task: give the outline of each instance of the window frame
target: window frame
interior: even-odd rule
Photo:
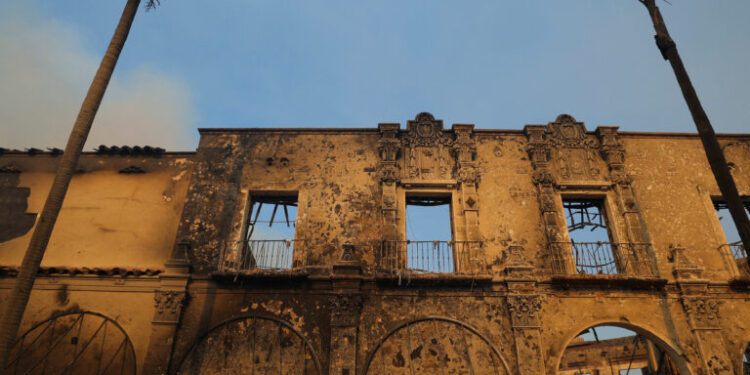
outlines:
[[[568,250],[567,255],[563,255],[563,259],[569,259],[570,265],[566,267],[569,271],[576,275],[584,274],[579,271],[571,241],[571,236],[566,217],[567,212],[565,208],[564,201],[575,200],[596,200],[601,202],[600,208],[600,212],[605,222],[609,243],[618,246],[621,244],[631,244],[625,232],[620,229],[625,224],[619,220],[622,213],[616,203],[616,198],[611,190],[594,192],[581,190],[570,190],[556,193],[556,203],[559,213],[558,215],[559,227],[564,228],[562,237],[562,241]],[[625,271],[626,267],[622,265],[623,260],[618,258],[614,248],[610,247],[610,252],[617,263],[617,272],[605,275],[624,275],[628,272]]]

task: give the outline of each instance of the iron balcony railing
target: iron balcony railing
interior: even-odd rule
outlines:
[[[736,242],[722,245],[728,247],[736,263],[739,270],[746,276],[750,276],[750,266],[748,262],[747,254],[743,245],[741,241]]]
[[[255,269],[276,270],[289,270],[298,266],[303,263],[307,252],[305,240],[294,240],[288,239],[286,240],[261,240],[233,241],[227,244],[221,254],[219,265],[219,271],[230,272],[250,271]]]
[[[553,272],[557,274],[567,274],[566,258],[565,254],[571,254],[578,274],[609,275],[621,275],[651,277],[657,274],[653,264],[648,255],[650,244],[642,243],[581,242],[580,242],[560,242],[554,244],[552,251],[553,255]]]
[[[748,258],[743,245],[741,241],[736,242],[725,245],[730,249],[733,256],[736,260],[744,259]]]
[[[381,242],[378,256],[379,262],[379,271],[390,274],[413,273],[444,273],[467,274],[478,274],[487,270],[480,256],[480,250],[484,244],[480,241],[421,241],[399,240],[385,240]]]

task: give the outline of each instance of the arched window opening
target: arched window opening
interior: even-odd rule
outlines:
[[[570,342],[565,349],[558,368],[558,375],[680,375],[676,365],[668,353],[643,335],[627,329],[614,326],[602,325],[586,329]]]
[[[427,317],[408,322],[395,328],[380,341],[369,355],[365,365],[365,374],[370,375],[401,374],[405,375],[460,374],[489,375],[509,375],[508,366],[493,345],[473,328],[461,322],[446,318],[436,317]]]
[[[254,374],[258,375],[271,374],[293,374],[316,375],[322,374],[320,362],[308,341],[287,322],[272,318],[253,316],[235,319],[221,324],[214,328],[194,345],[179,365],[177,374],[186,375]]]
[[[18,338],[12,351],[4,373],[11,374],[97,374],[136,375],[136,362],[133,346],[128,336],[116,322],[101,314],[89,312],[75,312],[55,316],[34,326]]]

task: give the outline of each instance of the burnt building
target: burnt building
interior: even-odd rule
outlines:
[[[521,130],[477,129],[472,123],[447,126],[427,112],[406,123],[382,123],[370,128],[203,128],[196,152],[178,153],[142,147],[104,147],[82,155],[41,267],[7,371],[14,374],[368,374],[625,374],[624,369],[667,374],[741,374],[750,335],[750,283],[745,253],[723,228],[723,203],[698,137],[692,134],[622,132],[615,126],[599,126],[592,131],[568,114],[544,125],[527,125]],[[59,152],[3,151],[0,160],[0,302],[5,302],[52,180]],[[718,136],[741,194],[750,197],[750,134]],[[578,337],[590,328],[604,324],[634,331],[633,339],[607,339],[590,345]],[[427,220],[445,223],[430,239],[413,235],[408,210],[427,211]]]

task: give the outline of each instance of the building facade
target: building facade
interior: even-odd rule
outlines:
[[[406,123],[380,123],[376,128],[338,129],[203,129],[196,153],[174,153],[139,147],[104,147],[83,155],[51,239],[25,315],[9,369],[23,373],[222,374],[548,374],[601,373],[572,365],[569,349],[589,353],[576,338],[592,326],[609,325],[630,329],[650,344],[632,350],[631,364],[646,372],[690,374],[743,374],[743,357],[750,341],[750,278],[741,244],[729,241],[720,221],[721,197],[697,135],[620,132],[617,126],[598,126],[593,132],[567,114],[545,125],[527,125],[521,130],[483,130],[471,124],[453,124],[449,129],[427,112]],[[0,302],[6,299],[54,174],[57,153],[5,151],[0,159]],[[741,194],[750,197],[750,134],[718,136]],[[451,230],[433,238],[413,238],[406,213],[415,207],[443,215]],[[622,341],[601,343],[618,353],[629,353]]]

